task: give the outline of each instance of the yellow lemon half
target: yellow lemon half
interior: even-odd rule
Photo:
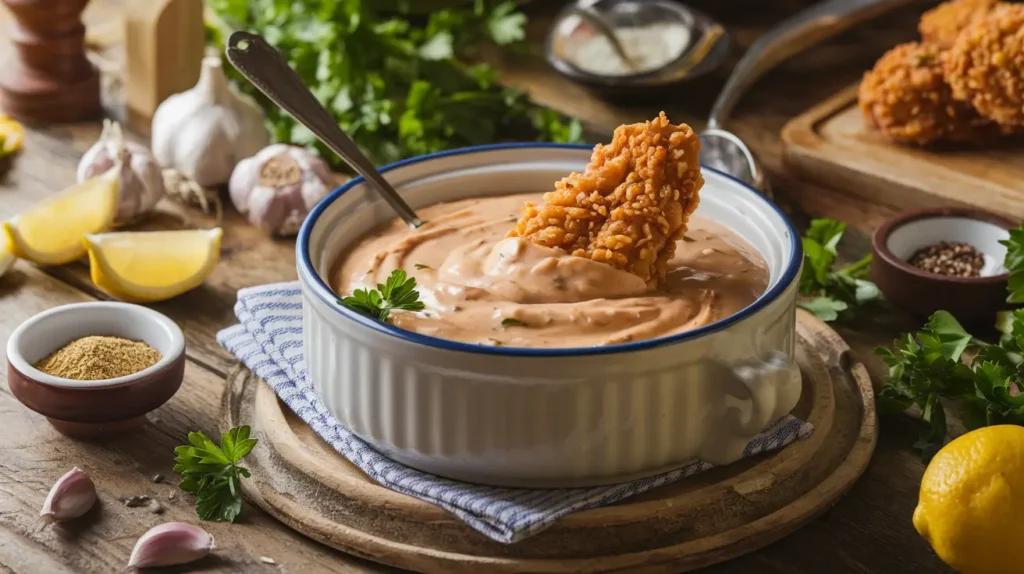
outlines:
[[[89,256],[92,280],[100,288],[121,300],[131,302],[151,302],[169,299],[201,285],[219,261],[222,229],[217,228],[208,230],[197,230],[111,233],[90,235],[84,239]]]
[[[105,231],[113,225],[117,210],[119,189],[117,178],[118,167],[114,167],[110,171],[75,185],[58,194],[46,199],[4,223],[4,230],[11,244],[14,256],[42,265],[56,265],[68,263],[86,255],[82,239],[85,235]]]
[[[1024,562],[1020,556],[1019,537],[1024,528],[1024,427],[1012,425],[999,425],[979,429],[958,437],[942,448],[930,462],[922,479],[918,505],[913,516],[914,527],[931,545],[940,558],[956,570],[965,574],[1024,573]]]

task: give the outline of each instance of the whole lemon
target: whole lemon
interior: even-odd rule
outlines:
[[[938,452],[928,466],[922,480],[918,504],[913,516],[914,527],[931,545],[940,558],[955,569],[966,574],[1001,573],[1024,573],[1020,536],[1024,529],[1024,426],[1000,425],[975,430],[953,440]]]

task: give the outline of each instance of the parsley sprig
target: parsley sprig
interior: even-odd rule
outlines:
[[[189,444],[174,448],[176,456],[173,471],[182,476],[179,488],[196,496],[195,510],[202,520],[225,521],[233,522],[240,512],[242,504],[241,477],[250,478],[250,472],[237,464],[257,445],[257,440],[249,437],[250,429],[247,425],[231,429],[222,435],[219,447],[202,432],[190,432],[188,436]]]
[[[799,306],[811,312],[823,321],[849,320],[856,310],[879,299],[879,291],[876,285],[866,279],[871,261],[870,254],[858,261],[837,271],[832,271],[837,257],[836,248],[846,229],[846,224],[834,220],[822,218],[812,220],[809,228],[802,239],[804,254],[804,267],[799,286],[799,292],[802,297]]]
[[[355,290],[352,296],[345,297],[340,300],[341,304],[357,312],[365,314],[382,322],[386,322],[391,312],[397,309],[401,310],[418,311],[424,309],[425,305],[419,299],[415,278],[407,278],[406,272],[402,270],[394,270],[384,284],[378,284],[377,289],[369,290],[359,289]]]
[[[878,392],[879,410],[884,413],[902,412],[914,404],[921,409],[926,428],[916,446],[928,458],[941,447],[949,433],[943,400],[950,401],[959,407],[960,419],[968,430],[999,424],[1024,425],[1024,396],[1019,385],[1024,379],[1024,308],[997,313],[995,326],[1001,335],[998,343],[992,344],[974,337],[947,311],[936,311],[918,333],[901,335],[894,343],[892,349],[881,347],[875,350],[888,367],[887,384]],[[1009,239],[1001,242],[1008,247],[1004,265],[1010,273],[1007,302],[1024,302],[1024,226],[1011,231]]]

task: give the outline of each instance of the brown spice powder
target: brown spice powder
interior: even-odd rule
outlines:
[[[145,343],[117,337],[103,336],[87,336],[71,342],[35,364],[36,369],[53,376],[77,380],[99,380],[116,378],[136,373],[155,364],[162,359],[162,354]]]

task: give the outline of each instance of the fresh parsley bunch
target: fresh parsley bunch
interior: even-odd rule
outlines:
[[[355,290],[352,296],[345,297],[340,300],[341,304],[357,312],[365,314],[382,322],[386,322],[392,310],[397,309],[415,311],[422,310],[425,306],[423,302],[419,301],[419,292],[415,290],[416,286],[416,278],[407,278],[406,272],[402,270],[394,270],[384,284],[378,284],[376,290],[367,290],[359,289]]]
[[[999,342],[991,345],[970,335],[951,314],[945,311],[936,311],[919,333],[901,335],[894,343],[892,349],[878,348],[875,352],[882,357],[889,370],[886,384],[878,393],[880,412],[903,412],[913,404],[919,407],[928,426],[916,445],[928,458],[941,447],[948,433],[942,398],[959,405],[961,421],[968,430],[999,424],[1024,425],[1024,395],[1018,385],[1024,378],[1024,309],[997,313],[996,328],[1001,334]],[[1010,232],[1010,238],[1002,243],[1008,247],[1004,264],[1010,273],[1007,302],[1024,302],[1024,226]]]
[[[531,104],[523,91],[501,86],[496,81],[497,72],[491,66],[470,63],[476,49],[488,44],[512,48],[524,39],[526,18],[511,0],[477,0],[467,6],[435,10],[426,15],[412,15],[383,10],[378,2],[363,0],[306,0],[302,2],[283,2],[279,0],[208,0],[206,5],[217,17],[208,23],[208,36],[220,49],[232,29],[252,30],[262,35],[281,52],[339,124],[378,165],[420,154],[505,140],[581,141],[582,131],[578,122]],[[241,89],[258,99],[267,114],[268,127],[274,140],[308,147],[333,163],[338,160],[304,127],[269,101],[233,70],[228,71]]]
[[[846,224],[830,219],[813,219],[802,241],[804,253],[804,267],[799,286],[799,293],[804,299],[798,305],[811,312],[820,319],[827,322],[850,318],[856,309],[877,300],[880,292],[875,284],[866,280],[871,260],[870,254],[858,261],[837,271],[832,270],[837,257],[836,247],[846,229]]]
[[[250,427],[244,426],[231,429],[222,435],[220,448],[202,432],[190,432],[188,436],[189,444],[175,448],[176,456],[173,471],[182,476],[179,488],[196,496],[196,512],[202,520],[226,521],[233,522],[240,512],[242,504],[241,477],[250,478],[250,472],[237,464],[257,445],[257,440],[250,438]]]
[[[943,310],[932,315],[925,327],[915,335],[903,334],[893,343],[893,349],[879,348],[875,350],[888,368],[888,383],[878,394],[878,408],[883,413],[903,412],[914,403],[921,408],[928,428],[916,445],[929,456],[940,446],[947,433],[945,410],[939,399],[945,397],[965,398],[974,394],[974,371],[960,359],[973,339],[952,315]]]

